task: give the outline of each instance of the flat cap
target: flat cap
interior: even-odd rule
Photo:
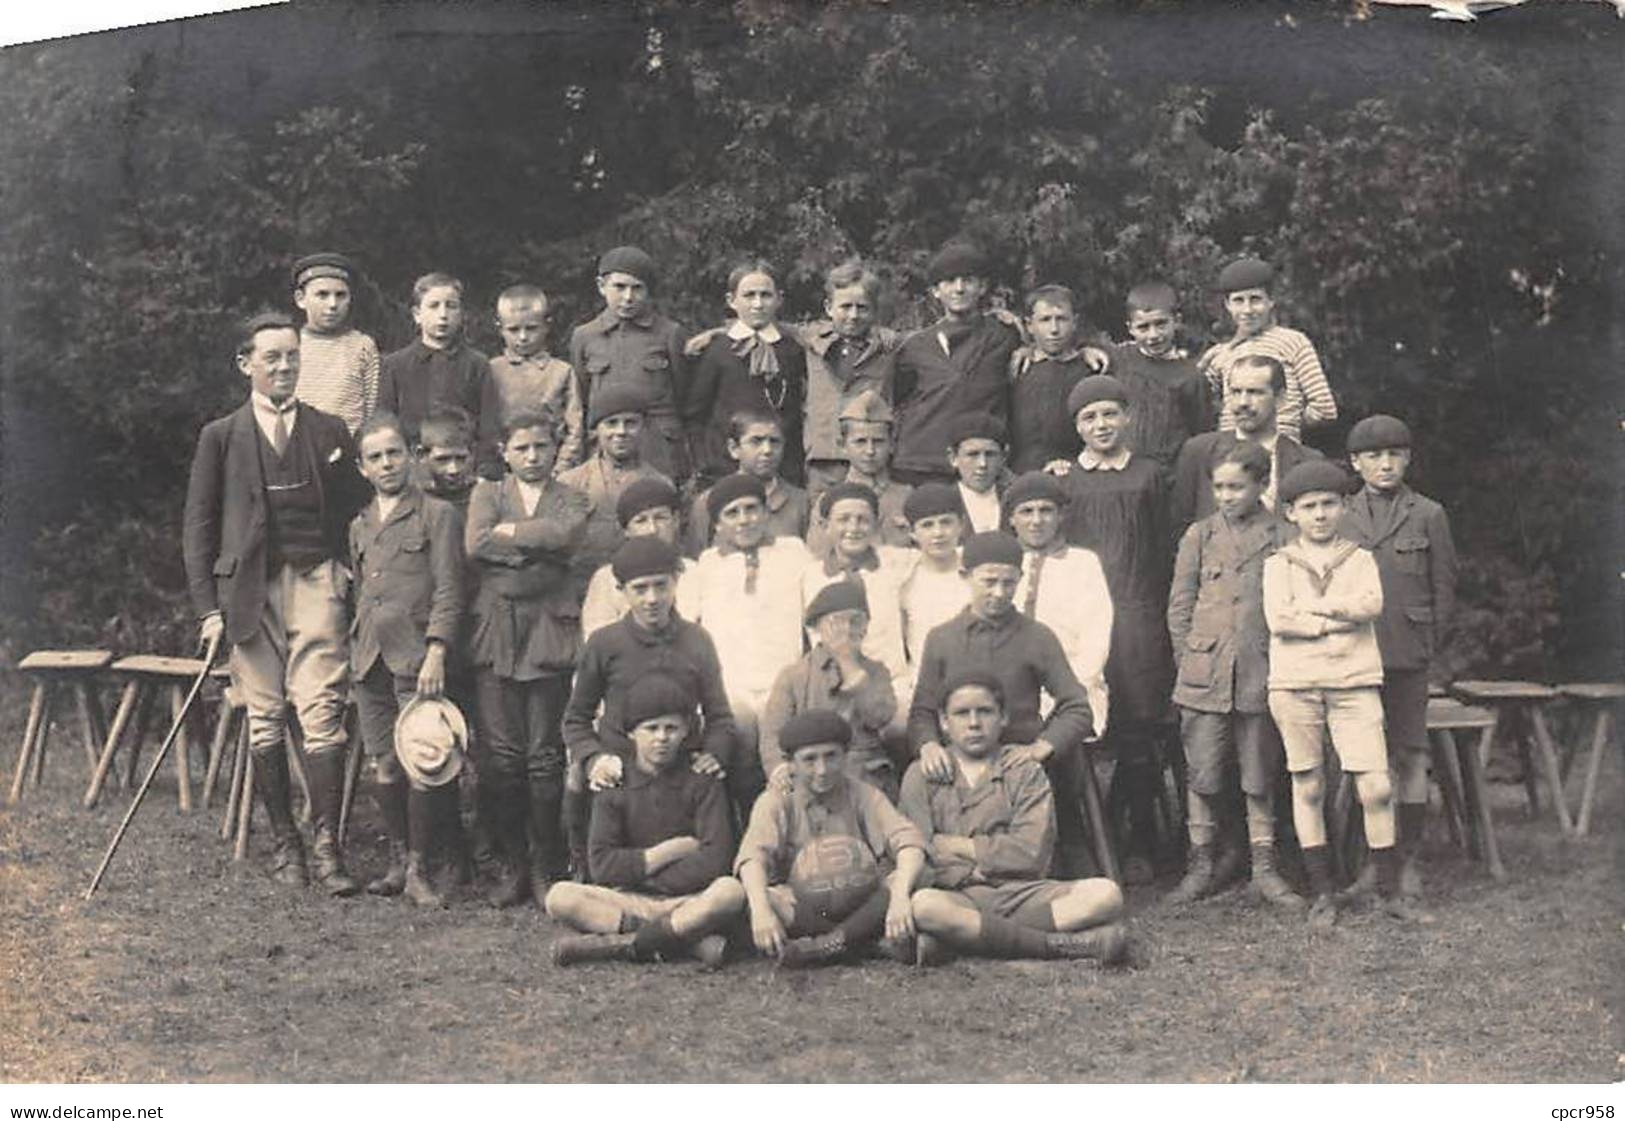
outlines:
[[[653,259],[643,250],[634,246],[618,246],[607,251],[600,257],[596,272],[600,276],[617,272],[628,274],[637,278],[652,286],[657,277],[657,268]]]
[[[985,278],[988,274],[988,261],[979,246],[965,240],[951,240],[943,245],[931,258],[928,264],[928,280],[931,284],[961,276],[972,276]]]
[[[621,713],[623,729],[628,734],[644,721],[666,715],[679,714],[687,718],[692,716],[697,706],[697,701],[691,692],[671,676],[661,673],[650,673],[638,677],[627,690]]]
[[[848,722],[831,709],[810,709],[798,713],[785,722],[780,732],[780,745],[785,754],[792,756],[797,749],[817,744],[836,743],[846,746],[850,745],[853,736]]]
[[[821,617],[838,611],[861,610],[867,614],[869,610],[866,592],[863,584],[857,580],[841,579],[828,584],[817,592],[805,610],[804,624],[811,628]]]
[[[998,531],[987,531],[971,535],[962,546],[961,567],[968,572],[981,565],[990,564],[1008,565],[1020,568],[1023,563],[1023,551],[1018,541],[1011,535]]]
[[[616,518],[623,529],[639,514],[649,509],[666,508],[676,511],[681,510],[681,500],[675,488],[663,478],[645,477],[633,482],[624,489],[616,503]]]
[[[337,278],[352,283],[358,270],[352,261],[342,254],[325,252],[307,255],[296,261],[291,268],[292,286],[297,289],[310,280],[325,277]]]
[[[895,418],[892,408],[880,393],[872,389],[861,391],[844,405],[838,414],[837,420],[892,424]]]
[[[1346,448],[1348,453],[1394,448],[1408,448],[1412,446],[1412,436],[1408,427],[1401,419],[1385,414],[1375,414],[1358,421],[1348,433]]]
[[[679,570],[681,563],[679,555],[673,546],[656,536],[641,536],[627,539],[616,551],[611,560],[611,570],[617,582],[624,585],[632,580],[652,575],[673,574]]]
[[[742,472],[735,472],[717,481],[706,494],[706,509],[712,523],[716,523],[726,506],[742,497],[753,496],[765,503],[766,491],[764,484],[755,476]]]
[[[1352,479],[1348,472],[1327,459],[1314,459],[1299,464],[1286,473],[1279,483],[1277,497],[1278,503],[1285,504],[1293,502],[1305,494],[1323,492],[1347,495],[1352,490]]]
[[[1098,374],[1083,378],[1069,392],[1066,403],[1069,415],[1074,416],[1086,406],[1101,401],[1113,401],[1128,405],[1130,401],[1129,390],[1123,382],[1109,374]]]
[[[910,525],[924,518],[952,513],[965,517],[963,502],[956,486],[940,482],[927,482],[912,488],[905,498],[903,506],[903,515]]]
[[[1255,257],[1244,257],[1226,264],[1220,271],[1214,285],[1217,291],[1227,293],[1249,289],[1268,287],[1274,279],[1274,270],[1267,262]]]
[[[843,481],[832,486],[820,496],[818,511],[821,517],[827,518],[835,503],[844,499],[857,499],[866,502],[878,518],[879,500],[874,490],[865,484],[849,481]]]
[[[592,395],[589,401],[587,421],[589,429],[594,427],[604,419],[620,414],[635,413],[641,415],[646,413],[648,406],[648,396],[638,387],[624,384],[612,383],[598,388]]]
[[[1002,509],[1014,512],[1022,503],[1038,500],[1048,500],[1059,506],[1066,505],[1067,496],[1058,479],[1054,476],[1042,471],[1030,471],[1019,476],[1011,482],[1001,500]]]

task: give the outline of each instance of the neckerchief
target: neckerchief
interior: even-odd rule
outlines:
[[[1293,548],[1282,549],[1281,553],[1289,563],[1294,565],[1308,575],[1317,596],[1324,597],[1329,589],[1336,572],[1344,563],[1358,551],[1358,546],[1348,540],[1342,540],[1322,573],[1311,561],[1300,555],[1298,550]]]

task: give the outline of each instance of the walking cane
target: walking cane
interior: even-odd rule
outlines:
[[[147,793],[183,725],[192,706],[209,676],[220,645],[220,636],[216,635],[210,640],[204,655],[204,666],[176,714],[172,726],[155,756],[142,783],[134,796],[103,857],[83,897],[88,902],[99,885],[117,848],[128,829],[144,797]]]

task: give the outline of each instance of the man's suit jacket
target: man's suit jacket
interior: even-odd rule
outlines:
[[[266,600],[267,564],[267,498],[258,442],[260,437],[251,402],[246,402],[231,414],[208,423],[202,430],[192,464],[184,515],[183,552],[191,599],[200,616],[219,610],[224,614],[226,642],[235,644],[249,639],[258,628]],[[358,471],[354,446],[344,421],[300,402],[290,442],[305,455],[320,505],[324,538],[333,558],[343,560],[347,555],[347,524],[368,498],[368,487]]]
[[[1375,627],[1385,670],[1427,668],[1454,611],[1457,558],[1446,512],[1440,504],[1402,485],[1381,521],[1367,489],[1349,499],[1342,525],[1341,534],[1375,554],[1383,589],[1383,611]]]
[[[1191,524],[1215,511],[1212,490],[1212,470],[1221,457],[1241,442],[1233,431],[1200,433],[1185,442],[1176,461],[1170,504],[1171,527],[1176,543]],[[1284,435],[1279,435],[1277,444],[1276,485],[1294,467],[1306,460],[1324,458],[1318,450],[1304,446]]]

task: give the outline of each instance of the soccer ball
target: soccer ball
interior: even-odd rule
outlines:
[[[790,872],[789,883],[798,905],[816,913],[832,925],[848,917],[873,891],[880,881],[879,871],[868,847],[858,838],[848,835],[833,835],[813,839],[798,852]]]

